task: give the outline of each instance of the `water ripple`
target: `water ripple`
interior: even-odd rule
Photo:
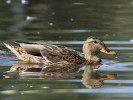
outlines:
[[[99,70],[104,71],[133,71],[133,67],[126,67],[129,66],[133,66],[133,62],[126,62],[124,63],[115,63],[107,66],[101,65],[99,69]]]
[[[48,43],[55,44],[83,44],[85,42],[83,41],[48,41]],[[129,41],[104,41],[105,44],[133,44],[133,42]]]
[[[105,94],[110,93],[133,93],[133,87],[131,86],[118,86],[116,87],[104,88],[90,89],[73,89],[72,92],[75,93],[107,93]],[[70,92],[70,91],[69,90],[69,92]]]

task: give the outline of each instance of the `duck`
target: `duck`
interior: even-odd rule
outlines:
[[[95,37],[88,37],[85,41],[83,45],[82,51],[83,49],[83,54],[78,51],[72,49],[65,46],[57,45],[48,44],[40,43],[25,42],[21,41],[13,41],[16,43],[20,45],[21,46],[14,46],[7,43],[4,43],[4,45],[14,53],[17,57],[19,59],[27,63],[42,63],[46,65],[63,65],[80,64],[87,65],[92,64],[96,64],[100,63],[101,59],[98,57],[98,53],[101,52],[111,55],[117,55],[117,53],[116,52],[109,49],[107,47],[102,40]]]

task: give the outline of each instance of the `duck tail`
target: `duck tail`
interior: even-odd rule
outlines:
[[[3,42],[4,45],[16,55],[18,54],[18,51],[19,47],[16,47],[9,44]]]
[[[13,51],[13,50],[15,47],[11,45],[4,42],[3,43],[9,50]]]

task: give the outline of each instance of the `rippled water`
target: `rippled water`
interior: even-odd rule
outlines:
[[[0,3],[0,42],[0,97],[1,100],[20,100],[29,99],[33,100],[38,99],[40,100],[44,99],[49,100],[66,100],[70,99],[75,100],[82,100],[80,99],[89,100],[133,100],[133,39],[133,21],[133,15],[132,11],[133,7],[133,0],[92,0],[81,0],[83,1],[75,0],[44,0],[5,0],[1,0]],[[118,56],[112,56],[101,53],[100,52],[99,57],[103,59],[100,65],[76,66],[62,66],[48,67],[38,64],[30,64],[22,63],[18,64],[13,60],[17,60],[16,56],[9,51],[3,44],[2,42],[7,42],[13,44],[11,41],[17,40],[35,42],[43,42],[51,44],[62,45],[76,50],[82,52],[82,45],[85,39],[90,36],[101,38],[107,46],[114,51],[118,52]]]

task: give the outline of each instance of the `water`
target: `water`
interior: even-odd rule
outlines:
[[[22,100],[26,99],[35,100],[39,98],[39,100],[69,100],[82,100],[80,99],[89,100],[132,100],[133,98],[133,40],[132,42],[133,36],[132,34],[133,30],[133,22],[132,24],[133,16],[132,10],[133,8],[133,0],[101,0],[81,0],[66,0],[36,0],[1,0],[0,3],[0,56],[0,100]],[[35,64],[23,64],[25,63],[17,64],[14,60],[18,59],[1,43],[4,42],[14,44],[10,41],[20,40],[24,41],[37,42],[43,42],[51,44],[63,45],[76,50],[82,52],[82,45],[85,39],[90,36],[101,38],[107,46],[119,54],[116,56],[112,56],[101,53],[100,52],[99,57],[103,59],[101,65],[76,66],[48,67],[44,67],[42,70],[43,65]]]

